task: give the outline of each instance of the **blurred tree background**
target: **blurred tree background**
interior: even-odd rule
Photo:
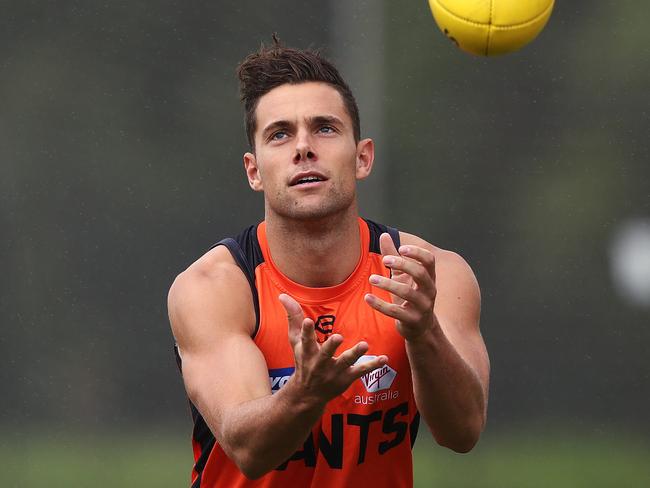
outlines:
[[[0,426],[0,485],[7,486],[185,486],[191,466],[190,421],[182,383],[174,364],[165,295],[174,277],[216,241],[262,218],[262,199],[248,190],[240,158],[246,147],[234,68],[240,60],[276,31],[287,45],[318,48],[339,65],[361,104],[363,133],[378,140],[377,173],[361,186],[361,213],[462,253],[475,270],[483,292],[482,330],[493,362],[489,424],[477,449],[465,457],[448,454],[423,434],[416,448],[416,486],[647,486],[650,455],[650,358],[646,352],[650,336],[650,195],[649,136],[650,36],[646,4],[640,0],[558,2],[548,26],[535,42],[517,53],[497,58],[475,58],[455,50],[436,28],[426,2],[330,1],[316,4],[281,1],[160,2],[0,1],[0,267],[1,367]]]

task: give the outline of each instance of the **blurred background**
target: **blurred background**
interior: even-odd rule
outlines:
[[[650,487],[650,356],[650,193],[649,136],[650,38],[648,6],[642,0],[559,1],[545,31],[522,51],[499,58],[476,58],[456,50],[437,29],[426,1],[255,2],[248,0],[210,2],[1,1],[0,36],[0,350],[0,485],[4,487],[173,487],[189,485],[191,423],[183,386],[174,363],[165,297],[172,280],[215,241],[263,218],[263,199],[248,189],[240,159],[246,145],[234,71],[238,62],[276,32],[288,46],[321,48],[348,80],[360,104],[363,135],[377,139],[376,173],[360,186],[362,215],[419,235],[468,259],[480,282],[483,296],[482,330],[493,362],[489,422],[479,445],[468,455],[457,455],[436,446],[423,429],[415,449],[416,487]]]

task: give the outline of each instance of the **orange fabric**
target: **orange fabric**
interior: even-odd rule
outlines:
[[[413,395],[411,375],[403,339],[396,331],[393,320],[376,312],[364,302],[363,297],[368,291],[388,300],[387,293],[370,285],[368,279],[371,274],[389,275],[378,254],[371,253],[369,229],[365,221],[359,219],[362,251],[359,263],[349,278],[339,285],[325,288],[309,288],[289,280],[275,266],[269,252],[264,223],[258,225],[257,236],[265,260],[255,271],[260,308],[260,327],[254,340],[267,361],[272,389],[277,390],[288,378],[295,362],[287,336],[286,312],[277,298],[280,293],[288,293],[301,304],[306,315],[317,321],[321,316],[319,337],[322,341],[331,332],[342,333],[344,340],[340,352],[363,340],[369,343],[368,355],[388,355],[388,367],[354,382],[346,392],[329,402],[323,415],[302,449],[285,465],[254,481],[246,479],[216,444],[203,472],[202,487],[329,487],[364,486],[396,488],[413,486],[410,426],[417,412]]]

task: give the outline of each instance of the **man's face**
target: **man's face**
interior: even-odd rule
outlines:
[[[256,111],[255,154],[247,153],[243,157],[250,185],[255,191],[264,191],[267,216],[269,212],[291,219],[311,219],[324,217],[345,210],[355,203],[356,180],[366,177],[371,169],[373,153],[372,141],[366,140],[355,143],[351,118],[346,110],[341,96],[337,90],[326,83],[307,82],[299,84],[286,84],[275,88],[260,98]]]

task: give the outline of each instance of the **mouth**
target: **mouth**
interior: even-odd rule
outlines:
[[[326,181],[328,179],[323,175],[316,172],[307,172],[303,173],[300,173],[292,178],[288,186],[311,186],[318,183]]]

